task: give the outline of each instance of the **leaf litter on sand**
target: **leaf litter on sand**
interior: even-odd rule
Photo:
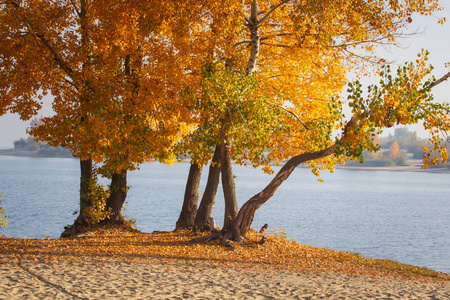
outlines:
[[[118,227],[107,227],[88,231],[78,238],[70,239],[24,239],[0,238],[0,254],[2,259],[18,259],[25,258],[43,262],[65,260],[80,262],[86,260],[113,261],[118,263],[136,260],[152,261],[157,260],[164,263],[177,263],[194,264],[200,267],[202,264],[236,266],[243,268],[256,268],[286,270],[302,273],[307,272],[334,273],[342,273],[348,275],[388,276],[425,281],[435,280],[450,281],[450,274],[438,272],[425,268],[408,265],[389,260],[372,259],[363,257],[357,254],[313,247],[304,245],[275,236],[270,236],[264,245],[258,244],[264,234],[253,231],[248,232],[248,242],[231,250],[217,241],[207,244],[191,244],[190,240],[203,234],[188,231],[144,233],[137,231],[131,231]]]

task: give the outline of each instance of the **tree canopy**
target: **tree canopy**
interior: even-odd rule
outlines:
[[[29,132],[37,138],[69,149],[81,163],[80,214],[96,196],[91,180],[94,176],[92,162],[101,163],[100,173],[111,179],[111,189],[105,205],[117,213],[126,197],[126,173],[145,161],[172,162],[175,156],[189,155],[200,165],[212,159],[215,147],[219,146],[226,157],[238,163],[264,167],[265,172],[271,172],[271,165],[288,161],[266,189],[250,200],[233,221],[232,239],[241,240],[251,223],[255,211],[272,196],[278,187],[300,163],[308,163],[317,175],[320,168],[334,169],[335,163],[361,159],[363,150],[377,151],[372,135],[395,124],[411,124],[423,119],[432,136],[433,152],[426,156],[426,164],[437,163],[436,152],[445,162],[447,155],[440,131],[448,131],[450,124],[448,103],[434,103],[431,88],[448,78],[448,74],[438,80],[431,76],[432,67],[427,64],[427,52],[420,53],[417,61],[402,66],[394,76],[389,65],[382,66],[380,84],[369,86],[366,93],[358,81],[348,84],[348,100],[338,98],[347,83],[348,72],[376,72],[385,61],[375,53],[376,45],[394,44],[415,14],[429,15],[440,8],[437,0],[372,1],[356,0],[307,0],[145,1],[66,0],[62,1],[27,0],[23,1],[8,0],[0,3],[0,113],[15,112],[24,120],[36,115],[44,95],[52,94],[54,115],[41,119]],[[344,116],[345,105],[351,106],[351,116]]]

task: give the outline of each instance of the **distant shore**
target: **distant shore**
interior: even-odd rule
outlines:
[[[356,170],[382,171],[403,172],[419,172],[442,173],[450,173],[450,168],[440,167],[433,167],[425,169],[423,169],[421,164],[413,164],[411,165],[400,166],[378,167],[364,167],[364,165],[358,166],[345,166],[339,165],[335,168],[339,169]]]
[[[408,172],[419,172],[442,173],[450,173],[450,168],[440,167],[433,167],[425,169],[422,168],[422,161],[417,159],[413,159],[415,160],[410,160],[410,164],[403,166],[372,167],[368,167],[363,165],[337,165],[336,168],[338,169],[353,170],[376,171]],[[73,158],[72,156],[60,155],[51,155],[37,151],[26,149],[0,149],[0,155],[7,156],[25,157],[56,158]]]
[[[6,156],[27,157],[42,157],[53,158],[51,157],[58,158],[73,158],[73,156],[63,155],[48,154],[48,153],[41,152],[27,149],[28,148],[21,148],[19,149],[0,149],[0,155]]]

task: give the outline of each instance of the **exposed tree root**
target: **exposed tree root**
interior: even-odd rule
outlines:
[[[89,224],[84,216],[81,215],[77,217],[77,218],[72,225],[68,225],[64,227],[64,231],[61,234],[60,238],[71,238],[75,237],[81,233],[85,232]]]
[[[109,220],[111,219],[107,219],[97,224],[89,224],[85,217],[79,215],[72,225],[65,226],[60,238],[75,238],[81,236],[86,233],[92,231],[100,229],[104,229],[106,230],[114,228],[132,232],[139,232],[132,224],[122,217],[114,221]]]
[[[219,230],[215,229],[211,231],[211,234],[204,236],[192,239],[189,243],[200,244],[206,244],[218,239],[221,239],[224,245],[232,250],[234,250],[236,246],[233,241],[240,245],[244,244],[247,240],[245,236],[241,235],[241,234],[238,228],[234,228],[234,230],[231,229],[227,230]],[[266,241],[268,239],[267,236],[264,236],[258,244],[263,245]],[[266,224],[261,228],[260,233],[264,233],[265,229],[269,226]]]

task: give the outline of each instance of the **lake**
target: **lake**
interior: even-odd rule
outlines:
[[[260,208],[255,217],[252,227],[258,229],[266,223],[270,224],[268,230],[284,231],[287,236],[300,243],[318,247],[359,253],[363,256],[375,258],[386,258],[450,273],[450,174],[419,172],[397,172],[337,169],[333,174],[323,172],[324,183],[318,182],[308,169],[298,168],[267,203]],[[10,217],[7,228],[0,229],[0,233],[14,238],[58,238],[66,224],[72,224],[75,217],[74,212],[78,210],[79,161],[68,158],[36,158],[0,156],[0,191],[3,201],[1,205]],[[160,230],[173,230],[180,212],[189,167],[189,163],[178,163],[172,167],[156,163],[143,165],[140,170],[129,173],[130,188],[124,215],[136,221],[137,228],[145,232]],[[263,188],[272,177],[252,168],[234,166],[239,206]],[[220,227],[223,221],[223,196],[220,188],[216,198],[213,216]],[[205,187],[208,168],[204,168],[201,189]]]

